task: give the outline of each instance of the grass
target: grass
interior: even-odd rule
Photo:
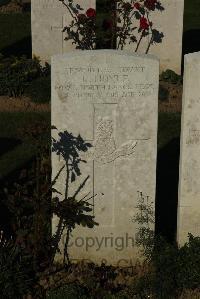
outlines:
[[[0,113],[0,138],[1,144],[0,167],[0,179],[6,176],[21,167],[29,161],[36,154],[37,146],[36,140],[30,136],[22,132],[29,126],[34,126],[34,124],[42,124],[44,123],[50,126],[50,113],[44,113],[46,112],[38,113],[31,113],[17,112],[13,113],[9,112]],[[50,134],[50,128],[49,133],[45,133],[42,135],[41,142],[45,143],[49,142]]]

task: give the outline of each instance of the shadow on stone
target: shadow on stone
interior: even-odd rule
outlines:
[[[177,221],[177,215],[178,193],[179,167],[180,138],[176,138],[172,140],[164,147],[158,152],[157,165],[157,176],[156,199],[156,210],[155,214],[156,218],[156,224],[155,229],[156,233],[162,236],[171,243],[174,243],[176,239]]]
[[[31,40],[31,36],[28,36],[18,41],[17,42],[2,49],[1,48],[1,53],[6,57],[8,57],[12,55],[16,56],[20,56],[24,55],[28,58],[31,58],[32,56],[32,49]]]
[[[0,145],[1,143],[0,150],[0,157],[4,154],[12,150],[17,146],[23,143],[22,142],[22,141],[17,139],[5,138],[0,138]]]

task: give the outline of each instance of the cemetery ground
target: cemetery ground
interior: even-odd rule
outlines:
[[[165,298],[196,299],[200,298],[199,286],[200,282],[199,256],[198,251],[200,240],[191,238],[189,243],[180,250],[169,244],[165,244],[153,263],[127,267],[123,270],[104,265],[98,267],[93,264],[87,266],[82,264],[62,268],[59,264],[49,268],[45,264],[49,246],[48,242],[49,224],[46,220],[50,218],[49,212],[46,208],[50,198],[49,193],[42,201],[39,195],[46,190],[51,177],[50,164],[50,131],[49,75],[45,77],[38,75],[26,86],[24,94],[12,98],[8,94],[0,96],[0,195],[2,203],[0,210],[1,225],[4,229],[6,238],[14,236],[22,248],[26,247],[26,255],[13,251],[13,247],[8,244],[6,253],[2,254],[2,248],[0,248],[0,288],[7,286],[2,299],[32,298],[21,294],[28,294],[30,288],[37,298],[44,298],[47,290],[47,298],[51,299],[74,298],[108,299],[121,298]],[[181,110],[182,85],[181,78],[170,71],[162,76],[160,83],[159,103],[158,155],[157,176],[157,207],[162,219],[156,229],[173,244],[175,232],[178,179],[179,147]],[[25,55],[30,58],[31,54],[30,41],[30,13],[0,14],[0,53],[8,57]],[[186,12],[187,30],[200,27],[197,11],[198,0],[190,0],[193,5],[189,6]],[[170,220],[166,218],[167,210],[170,214]],[[24,264],[18,262],[22,259],[26,259]],[[39,225],[34,224],[39,220]],[[31,276],[32,282],[28,281]],[[29,266],[27,270],[27,259]]]

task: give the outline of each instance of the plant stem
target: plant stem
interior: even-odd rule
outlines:
[[[149,19],[149,13],[148,12],[146,13],[148,22],[151,30],[151,35],[150,42],[149,43],[146,51],[145,54],[148,54],[149,50],[153,40],[153,34],[152,27],[151,23]]]
[[[137,52],[143,37],[144,30],[143,30],[139,40],[136,47],[135,52]]]
[[[73,19],[75,19],[77,22],[77,19],[73,14],[69,6],[70,5],[67,5],[64,1],[64,0],[61,1],[63,4],[68,10]],[[59,1],[60,1],[61,0],[59,0]]]

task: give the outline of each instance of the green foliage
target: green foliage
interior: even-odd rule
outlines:
[[[18,174],[18,178],[14,183],[6,185],[0,191],[1,204],[3,203],[7,208],[11,216],[10,220],[13,227],[12,236],[17,244],[26,249],[32,258],[32,262],[36,270],[42,268],[44,263],[48,263],[48,259],[49,241],[51,237],[51,221],[50,198],[49,188],[51,175],[50,162],[50,157],[49,148],[44,148],[39,150],[36,158],[29,169],[24,169]]]
[[[28,59],[23,56],[20,58],[15,57],[5,58],[1,56],[0,59],[0,95],[6,95],[14,97],[20,96],[24,93],[25,89],[30,83],[32,81],[36,78],[40,76],[46,76],[48,69],[48,65],[43,68],[40,64],[40,61],[36,58],[32,59]]]
[[[179,253],[178,264],[179,262],[179,267],[177,275],[177,281],[179,288],[183,288],[192,289],[198,288],[200,285],[200,237],[194,237],[192,234],[188,234],[189,239],[187,243],[182,247],[180,248]]]
[[[31,13],[0,13],[0,51],[5,57],[9,57],[12,55],[20,57],[20,56],[25,55],[31,59]]]
[[[70,285],[66,285],[56,290],[52,291],[50,291],[47,295],[47,299],[75,299],[79,298],[84,299],[89,299],[89,297],[85,295],[83,289],[79,286],[75,284],[68,284]]]
[[[139,224],[138,229],[136,240],[136,245],[141,248],[142,255],[144,255],[147,260],[151,259],[154,246],[154,234],[153,227],[155,222],[155,218],[152,204],[153,204],[150,200],[148,196],[143,196],[142,192],[138,192],[138,205],[135,207],[139,210],[138,211],[134,217],[133,221]]]
[[[2,179],[7,176],[9,177],[11,173],[15,173],[17,169],[22,169],[26,165],[33,159],[37,152],[37,148],[38,140],[41,145],[50,144],[51,137],[50,136],[50,112],[28,112],[0,112],[0,135],[1,147],[0,151],[2,154],[0,157],[0,178]],[[12,140],[20,140],[19,144],[15,148],[14,145],[10,151],[7,148],[9,144],[9,139],[12,145]],[[14,175],[14,181],[18,176],[19,175]],[[8,139],[8,145],[4,140],[6,139]]]
[[[31,82],[25,91],[25,95],[26,95],[30,98],[32,102],[39,103],[45,103],[50,102],[51,98],[51,80],[50,76],[45,76],[47,77],[40,77]]]
[[[10,0],[0,0],[0,7],[4,5],[6,5],[10,3],[12,1]]]
[[[31,257],[23,252],[22,251],[19,246],[14,245],[12,241],[1,240],[0,243],[0,288],[1,292],[0,297],[6,299],[21,299],[23,295],[30,293],[32,287],[35,280],[34,273],[32,270],[32,266]]]
[[[151,293],[155,294],[156,298],[160,298],[164,299],[175,298],[185,289],[194,289],[199,287],[200,283],[200,237],[195,237],[189,234],[189,240],[183,247],[179,248],[174,244],[169,244],[165,239],[160,236],[155,236],[151,228],[151,224],[155,222],[152,204],[148,197],[144,197],[141,192],[138,192],[138,203],[137,207],[139,211],[134,218],[134,222],[139,223],[137,238],[136,242],[137,246],[142,247],[142,252],[144,256],[152,265],[151,272],[146,274],[137,282],[135,287],[140,295],[144,297],[144,291],[150,294]]]
[[[174,84],[181,84],[182,82],[182,77],[174,72],[174,71],[167,69],[166,71],[162,72],[162,74],[160,76],[160,80]]]
[[[179,267],[178,263],[178,250],[175,245],[168,244],[162,237],[157,237],[155,244],[152,260],[154,266],[154,270],[152,276],[152,289],[157,298],[161,298],[166,299],[175,297],[177,293],[177,273]]]
[[[200,283],[200,237],[195,237],[189,234],[189,240],[183,247],[179,248],[174,245],[169,244],[162,239],[158,240],[155,245],[155,249],[154,253],[153,260],[155,267],[154,286],[154,290],[158,298],[175,298],[179,294],[185,289],[195,289],[199,287]]]

